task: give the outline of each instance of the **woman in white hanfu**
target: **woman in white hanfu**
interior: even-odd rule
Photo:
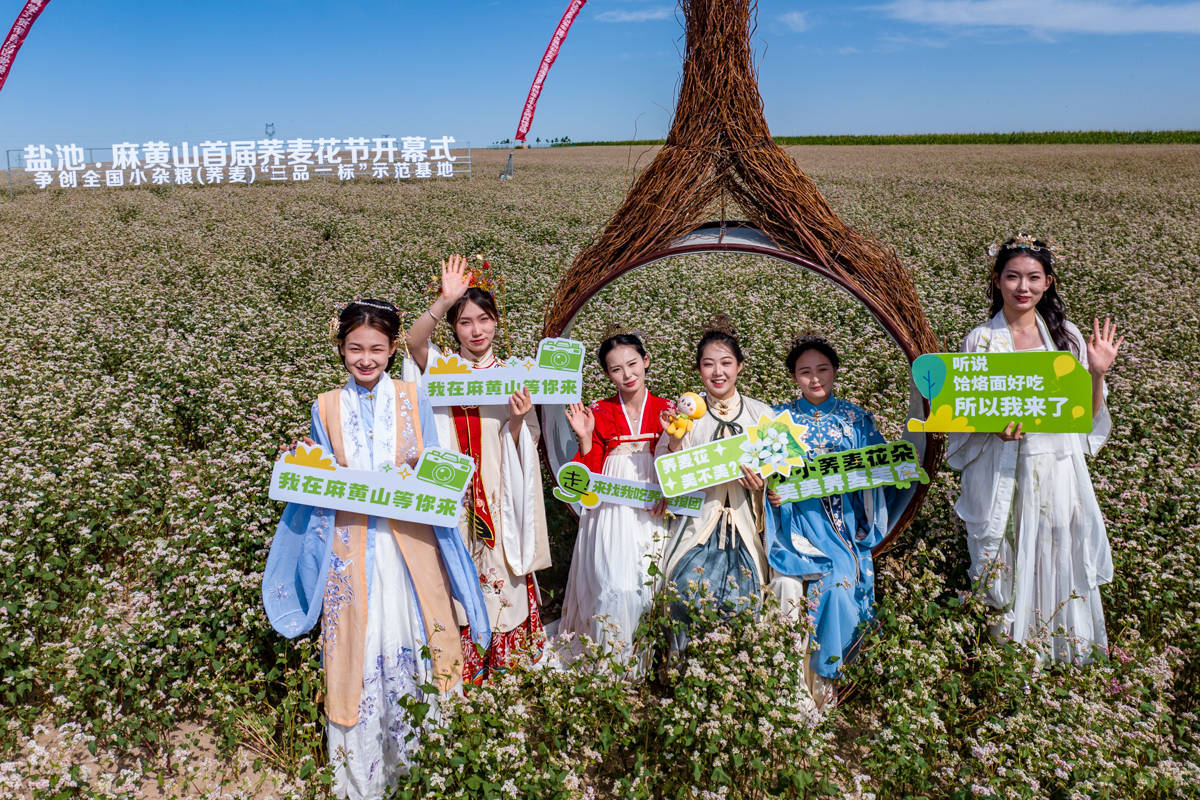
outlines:
[[[267,617],[278,632],[290,639],[311,629],[320,620],[329,757],[334,767],[332,793],[357,800],[377,800],[409,765],[419,745],[421,730],[410,713],[411,703],[427,702],[435,719],[440,695],[423,689],[432,683],[442,691],[461,691],[463,653],[454,602],[478,625],[471,650],[487,644],[486,613],[470,558],[456,530],[293,503],[285,508],[270,549],[261,588]],[[343,388],[324,392],[312,406],[310,446],[317,444],[342,467],[371,471],[388,470],[400,464],[415,465],[423,447],[438,445],[428,401],[411,382],[397,381],[388,376],[397,349],[400,321],[394,305],[366,298],[349,304],[334,321],[339,353],[350,376]]]
[[[534,571],[551,565],[537,442],[540,431],[529,390],[523,388],[502,405],[436,407],[435,420],[442,445],[471,456],[477,465],[458,526],[477,567],[492,630],[491,645],[482,655],[469,648],[470,633],[463,629],[464,650],[468,649],[463,678],[478,685],[484,682],[491,671],[506,669],[518,653],[532,662],[541,659],[546,639],[540,616],[538,589]],[[430,359],[445,356],[430,339],[438,321],[445,317],[457,346],[457,354],[479,371],[505,366],[492,350],[499,318],[493,291],[497,283],[486,260],[474,270],[462,256],[456,255],[443,262],[439,295],[430,308],[410,327],[407,342],[410,358],[405,365],[416,381]]]
[[[652,603],[655,585],[649,570],[651,563],[659,561],[666,538],[661,509],[645,510],[612,503],[603,503],[582,510],[565,593],[559,634],[585,635],[623,662],[633,657],[635,635],[642,616]],[[665,451],[664,431],[669,402],[650,393],[644,383],[650,360],[639,337],[622,331],[606,338],[598,348],[598,361],[618,393],[587,406],[571,404],[564,411],[580,445],[574,460],[585,465],[593,473],[650,484],[658,484],[653,464],[655,456]]]
[[[950,434],[946,462],[962,473],[962,491],[954,508],[966,525],[972,575],[989,603],[1002,613],[992,633],[1037,647],[1042,657],[1082,664],[1108,645],[1099,587],[1112,579],[1112,563],[1105,525],[1083,456],[1096,454],[1112,429],[1104,379],[1124,338],[1116,339],[1114,325],[1093,320],[1093,335],[1085,342],[1080,330],[1066,319],[1056,288],[1054,251],[1042,241],[1020,235],[993,249],[996,258],[990,288],[992,319],[968,333],[962,352],[994,353],[1005,352],[1067,351],[1076,356],[1092,375],[1093,428],[1089,434],[1030,433],[1011,423],[1002,433]]]
[[[745,607],[756,609],[771,576],[762,539],[764,482],[759,474],[743,467],[737,479],[704,490],[705,499],[699,517],[680,516],[675,520],[666,550],[664,573],[666,584],[679,595],[671,610],[677,622],[688,622],[688,608],[707,596],[725,613]],[[705,390],[706,412],[683,437],[671,440],[667,448],[672,452],[738,435],[758,423],[761,416],[771,416],[769,405],[739,393],[736,381],[745,364],[743,351],[726,315],[717,316],[704,331],[697,346],[696,367]],[[672,642],[673,649],[681,650],[686,646],[687,633],[679,633]]]

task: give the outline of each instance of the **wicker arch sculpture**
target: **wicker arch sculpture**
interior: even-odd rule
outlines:
[[[922,353],[938,351],[938,341],[927,322],[911,275],[892,251],[846,225],[829,206],[815,185],[771,138],[754,70],[751,45],[753,0],[679,0],[687,31],[683,75],[672,127],[664,146],[634,183],[620,208],[597,239],[579,254],[560,280],[546,313],[543,335],[564,335],[588,300],[620,275],[660,259],[686,253],[722,251],[766,255],[809,270],[835,283],[865,305],[911,361]],[[917,485],[894,516],[890,533],[877,550],[885,549],[914,518],[928,487]],[[941,459],[942,437],[908,433],[922,453],[925,469],[932,477]],[[543,420],[552,468],[563,460],[555,443],[562,416],[547,408]],[[712,237],[714,216],[723,220],[725,207],[735,204],[747,221],[737,224],[717,223],[718,236]],[[921,399],[910,387],[910,397]]]

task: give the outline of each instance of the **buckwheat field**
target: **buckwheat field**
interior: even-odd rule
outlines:
[[[0,208],[0,682],[0,798],[320,798],[328,785],[316,634],[288,642],[271,631],[259,601],[260,576],[281,507],[266,497],[276,447],[306,434],[313,397],[345,381],[327,334],[335,303],[364,296],[394,300],[412,320],[428,306],[437,261],[451,253],[482,254],[506,274],[507,339],[513,355],[534,352],[549,294],[575,255],[604,227],[649,152],[601,146],[517,152],[515,181],[497,181],[506,153],[477,150],[474,181],[20,192]],[[796,147],[789,150],[847,222],[895,248],[914,275],[930,324],[950,351],[987,315],[988,243],[1022,231],[1054,238],[1066,251],[1058,280],[1069,318],[1088,331],[1093,317],[1111,315],[1127,338],[1109,378],[1114,433],[1089,466],[1111,536],[1116,577],[1103,591],[1111,653],[1090,667],[1038,667],[1031,653],[988,638],[988,613],[970,591],[963,531],[952,510],[958,476],[942,468],[915,523],[878,563],[879,624],[852,670],[856,691],[814,728],[796,701],[799,635],[771,615],[716,624],[697,638],[688,658],[634,682],[597,657],[574,672],[516,671],[452,704],[396,797],[724,798],[797,797],[1194,798],[1200,768],[1200,146],[1190,145]],[[808,328],[828,334],[843,358],[839,394],[875,412],[886,437],[899,436],[908,406],[907,362],[866,311],[823,280],[764,258],[708,255],[671,259],[620,279],[591,301],[573,333],[593,347],[610,321],[643,331],[652,359],[648,387],[661,396],[699,387],[691,363],[700,329],[715,312],[728,312],[748,344],[743,392],[776,403],[791,394],[783,363],[790,338]],[[557,613],[575,534],[574,520],[547,492],[556,565],[540,576],[550,619]],[[587,400],[610,393],[589,355]]]

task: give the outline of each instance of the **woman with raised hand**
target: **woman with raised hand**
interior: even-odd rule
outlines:
[[[759,474],[742,466],[743,474],[736,480],[705,489],[700,517],[679,516],[674,523],[666,552],[664,572],[666,583],[678,596],[671,609],[675,621],[686,624],[690,616],[688,607],[708,600],[727,613],[746,606],[757,608],[758,601],[771,576],[762,539],[764,482]],[[728,316],[720,313],[706,326],[696,347],[695,366],[705,391],[707,411],[681,439],[672,439],[667,447],[671,452],[739,435],[771,412],[767,404],[739,393],[736,382],[746,363],[742,348]],[[683,650],[687,641],[686,631],[673,637],[672,649]]]
[[[783,602],[806,595],[813,610],[814,631],[807,682],[818,711],[835,701],[842,666],[854,655],[864,628],[874,616],[874,573],[871,549],[882,541],[889,527],[886,489],[876,488],[781,504],[779,495],[770,490],[765,532],[768,560],[778,574],[776,590]],[[785,361],[799,395],[791,402],[773,407],[774,414],[787,410],[805,431],[801,441],[809,458],[884,443],[871,414],[833,394],[841,362],[836,350],[821,336],[804,336],[795,341]]]
[[[420,741],[420,721],[409,714],[418,703],[428,703],[435,719],[439,694],[427,694],[421,687],[433,684],[443,691],[461,690],[464,649],[456,620],[455,603],[474,624],[476,641],[467,643],[469,652],[487,644],[486,613],[470,559],[456,530],[291,503],[285,509],[269,551],[262,587],[263,602],[270,622],[280,634],[292,638],[310,630],[320,617],[329,757],[334,766],[333,794],[358,800],[379,798],[412,761]],[[384,472],[401,463],[415,466],[423,448],[440,444],[428,402],[415,384],[390,378],[401,324],[393,304],[364,298],[346,306],[332,323],[338,353],[349,375],[344,387],[321,394],[312,406],[309,445],[318,445],[342,467]]]
[[[665,536],[661,510],[644,510],[618,504],[604,503],[582,510],[568,578],[559,633],[584,635],[625,662],[633,655],[633,642],[642,616],[652,603],[655,586],[648,567],[660,558]],[[575,402],[564,411],[580,446],[574,460],[583,464],[593,473],[647,483],[658,483],[653,464],[657,449],[660,453],[669,401],[649,393],[644,381],[651,361],[639,337],[629,332],[611,332],[599,346],[597,357],[607,379],[617,388],[616,394],[587,406]]]
[[[443,445],[472,457],[477,467],[459,521],[460,532],[474,560],[486,602],[491,633],[491,646],[485,654],[471,653],[465,668],[467,681],[481,684],[492,670],[504,670],[517,654],[536,662],[544,653],[545,637],[539,609],[539,594],[534,571],[551,565],[537,443],[540,431],[529,390],[523,388],[502,405],[437,407],[435,417]],[[429,359],[444,356],[431,339],[438,321],[446,319],[458,356],[470,362],[475,371],[505,366],[492,350],[500,318],[487,270],[473,271],[464,257],[455,254],[442,264],[440,292],[431,307],[410,327],[406,345],[416,370],[423,372]]]
[[[1063,304],[1057,292],[1056,261],[1052,247],[1029,236],[1017,236],[992,249],[995,260],[988,289],[991,319],[968,333],[961,350],[970,353],[1066,351],[1078,358],[1091,375],[1093,426],[1089,434],[1030,433],[1011,423],[1002,433],[950,434],[946,463],[962,472],[962,490],[954,508],[966,526],[972,579],[978,583],[988,603],[1002,613],[992,632],[1036,647],[1043,658],[1084,663],[1108,646],[1099,587],[1113,578],[1108,536],[1083,456],[1096,454],[1112,429],[1104,379],[1124,338],[1117,339],[1114,325],[1094,319],[1092,336],[1085,342],[1080,330],[1065,318]]]

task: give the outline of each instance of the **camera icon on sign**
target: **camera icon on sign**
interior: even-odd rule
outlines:
[[[538,352],[538,367],[562,371],[576,372],[581,369],[584,355],[583,343],[565,340],[546,340],[541,343]]]
[[[471,471],[472,463],[470,459],[464,456],[447,452],[429,452],[423,456],[417,468],[417,478],[431,484],[458,492],[465,490]]]

